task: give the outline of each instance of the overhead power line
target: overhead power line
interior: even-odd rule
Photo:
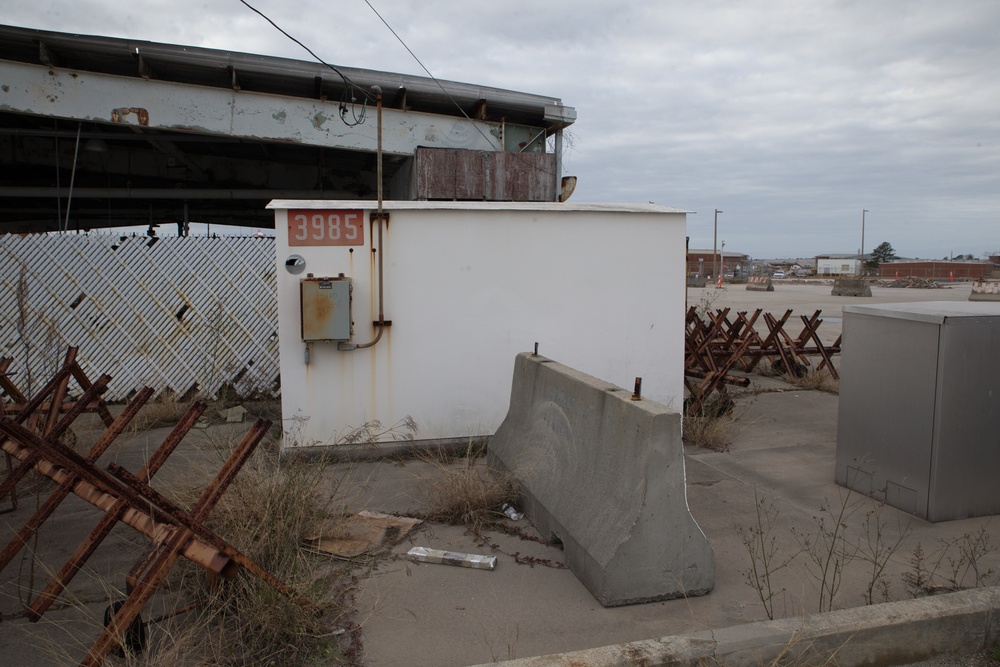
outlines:
[[[302,42],[290,34],[269,17],[245,0],[238,0],[245,6],[263,18],[286,37],[308,52],[314,59],[340,76],[345,85],[345,93],[341,100],[340,111],[341,120],[350,127],[364,123],[366,116],[366,106],[369,101],[374,101],[374,97],[370,92],[365,90],[354,82],[336,67],[326,62]],[[365,100],[361,113],[357,114],[352,109],[353,122],[348,122],[346,117],[347,113],[347,104],[354,102],[353,96],[349,103],[347,96],[351,90],[357,90],[364,96]]]
[[[305,50],[317,61],[330,69],[339,75],[345,84],[345,98],[341,103],[341,120],[349,125],[356,125],[364,122],[366,115],[366,106],[368,101],[374,101],[374,97],[331,64],[327,63],[306,45],[283,29],[273,20],[250,4],[247,0],[238,0],[244,5],[263,18],[282,34]],[[482,129],[468,114],[458,101],[450,94],[441,81],[436,78],[413,51],[372,4],[369,0],[364,0],[372,11],[419,65],[427,75],[440,89],[466,120],[473,121],[472,125],[485,140],[498,151],[503,151],[505,147],[498,145],[495,138],[485,133]],[[365,98],[365,106],[360,114],[354,114],[354,124],[347,121],[346,95],[351,89],[360,91]],[[527,163],[531,168],[550,175],[555,173],[532,163]],[[519,157],[519,152],[510,152],[515,159]]]

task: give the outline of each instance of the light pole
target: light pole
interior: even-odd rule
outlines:
[[[863,209],[862,222],[862,229],[861,242],[860,255],[859,259],[861,263],[861,267],[860,272],[863,277],[864,274],[864,261],[863,257],[864,253],[864,243],[865,221],[865,215],[868,211],[867,209]]]
[[[714,222],[713,241],[713,279],[717,280],[718,273],[717,250],[717,224],[718,214],[724,212],[715,208]]]

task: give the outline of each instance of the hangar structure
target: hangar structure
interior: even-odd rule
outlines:
[[[123,226],[176,224],[182,236],[187,222],[272,228],[275,216],[264,208],[271,199],[375,199],[377,190],[377,130],[374,85],[382,91],[383,190],[386,199],[405,200],[558,201],[569,195],[560,160],[563,130],[575,121],[576,111],[552,97],[429,78],[258,55],[99,36],[89,36],[0,25],[0,232],[81,230]]]

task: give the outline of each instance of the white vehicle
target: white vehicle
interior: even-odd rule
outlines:
[[[785,278],[785,273],[782,271],[777,271],[773,273],[772,278],[775,279],[781,279]]]

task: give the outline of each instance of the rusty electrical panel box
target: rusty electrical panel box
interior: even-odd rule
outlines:
[[[341,273],[338,277],[311,277],[300,280],[301,330],[302,340],[307,342],[320,341],[349,341],[352,335],[351,316],[352,280]]]

